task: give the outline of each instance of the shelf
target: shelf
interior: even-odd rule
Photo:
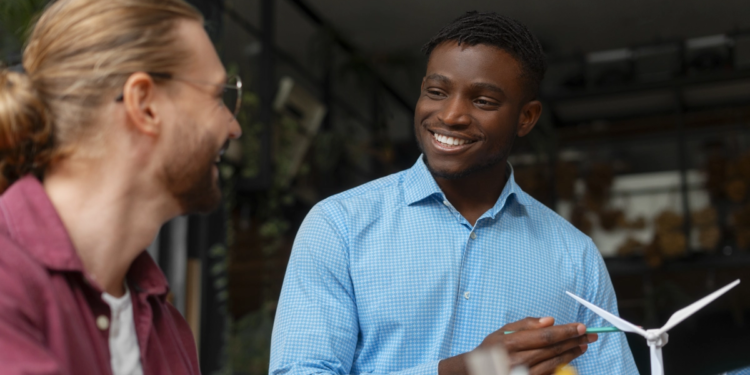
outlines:
[[[717,269],[730,269],[735,268],[750,267],[750,254],[746,253],[735,253],[731,255],[696,253],[694,252],[685,257],[665,262],[663,266],[656,268],[652,268],[647,265],[643,257],[613,258],[605,258],[604,260],[611,277],[641,274],[645,274],[658,271],[673,272],[681,272],[694,270]]]

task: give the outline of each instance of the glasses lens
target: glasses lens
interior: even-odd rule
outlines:
[[[229,110],[236,116],[239,111],[240,97],[241,92],[240,91],[237,77],[231,77],[227,83],[227,88],[226,86],[224,90],[223,99],[224,103]]]

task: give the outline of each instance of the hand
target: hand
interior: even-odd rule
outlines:
[[[544,318],[528,318],[508,324],[487,336],[478,347],[482,348],[501,345],[508,351],[512,365],[524,364],[529,367],[531,375],[543,375],[552,374],[558,365],[568,363],[584,353],[587,349],[588,343],[595,342],[599,336],[595,334],[585,334],[586,327],[582,324],[576,323],[554,326],[554,319],[550,317]],[[467,375],[464,354],[441,361],[439,365],[439,375]],[[505,335],[504,331],[515,331],[514,333]]]
[[[524,364],[528,366],[532,375],[552,374],[557,366],[568,363],[583,354],[587,350],[588,344],[598,340],[598,334],[585,334],[586,326],[579,323],[572,323],[564,325],[554,326],[554,318],[547,317],[545,318],[527,318],[506,325],[499,330],[487,336],[479,347],[486,347],[501,344],[508,352],[511,359],[512,365]],[[504,331],[516,331],[512,334],[505,334]]]

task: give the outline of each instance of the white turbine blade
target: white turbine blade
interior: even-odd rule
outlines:
[[[587,301],[571,293],[566,291],[567,294],[594,312],[605,320],[609,322],[616,327],[625,332],[637,333],[645,337],[646,337],[646,331],[639,327],[618,317]]]
[[[666,332],[708,304],[740,283],[739,278],[733,282],[684,308],[674,313],[663,327],[658,331],[662,333]]]
[[[662,348],[654,344],[649,343],[650,353],[651,375],[664,375],[663,365]]]

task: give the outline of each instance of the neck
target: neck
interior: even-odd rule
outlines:
[[[66,160],[45,175],[43,184],[67,231],[88,275],[107,293],[117,297],[123,295],[125,277],[133,261],[153,240],[162,224],[178,213],[173,202],[165,202],[164,196],[153,183],[154,179],[137,178],[136,168],[129,168],[120,162],[85,162]]]
[[[505,186],[506,182],[505,176],[507,163],[503,161],[489,168],[472,173],[470,175],[456,179],[445,179],[433,175],[436,181],[448,200],[473,227],[479,217],[495,205]]]

